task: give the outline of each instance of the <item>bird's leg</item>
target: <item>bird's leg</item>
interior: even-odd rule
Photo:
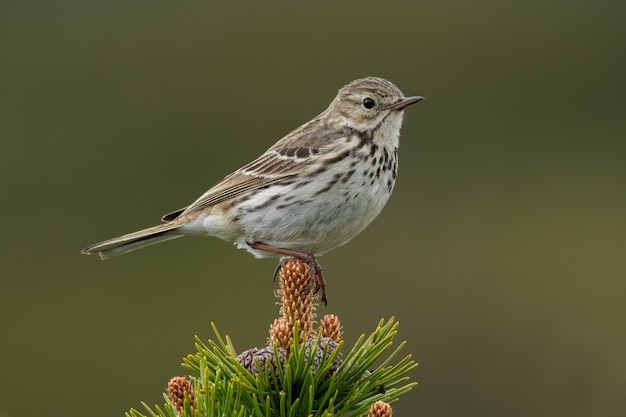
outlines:
[[[322,295],[320,300],[327,306],[326,287],[320,264],[314,255],[307,253],[285,248],[278,248],[247,238],[246,241],[247,245],[254,249],[291,257],[298,259],[306,263],[310,272],[312,281],[315,285],[314,292],[316,293],[321,290]],[[284,260],[282,260],[274,274],[274,280],[278,271],[284,264]]]

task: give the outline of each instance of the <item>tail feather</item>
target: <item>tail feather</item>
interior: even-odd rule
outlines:
[[[177,224],[167,223],[131,233],[95,244],[85,248],[80,252],[84,254],[98,254],[103,260],[111,257],[120,255],[151,245],[184,236],[176,231],[180,225]]]

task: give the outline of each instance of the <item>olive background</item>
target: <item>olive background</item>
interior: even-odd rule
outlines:
[[[0,4],[0,178],[2,194],[0,269],[0,416],[119,416],[132,407],[163,402],[162,393],[170,377],[184,373],[180,359],[194,351],[194,335],[211,338],[210,321],[241,350],[264,344],[268,327],[278,312],[270,281],[276,260],[259,260],[217,239],[182,238],[104,262],[78,253],[88,244],[156,224],[161,215],[189,203],[224,176],[260,154],[282,136],[325,109],[341,85],[370,74],[392,80],[408,95],[424,95],[427,100],[406,110],[401,142],[399,176],[392,198],[379,218],[357,238],[321,258],[328,285],[329,305],[318,314],[336,313],[343,322],[347,347],[384,317],[400,321],[398,339],[420,364],[409,376],[420,384],[394,406],[396,416],[619,416],[626,410],[626,279],[626,33],[624,1],[530,1],[358,2],[193,2],[7,1]]]

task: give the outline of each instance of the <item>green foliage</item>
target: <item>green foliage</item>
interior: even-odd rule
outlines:
[[[397,357],[404,344],[402,343],[383,358],[392,346],[398,325],[392,318],[386,322],[381,320],[375,331],[369,337],[361,336],[337,367],[336,360],[340,359],[343,342],[330,353],[325,348],[320,362],[315,360],[319,339],[313,349],[307,349],[304,343],[298,345],[297,329],[288,357],[282,365],[278,360],[275,366],[268,364],[262,369],[256,361],[257,368],[265,370],[253,375],[236,360],[237,356],[228,336],[225,341],[212,323],[216,341],[209,340],[208,345],[196,338],[197,353],[186,357],[182,366],[193,374],[187,378],[193,383],[197,404],[195,413],[186,395],[184,405],[179,411],[166,394],[164,408],[157,406],[152,409],[143,402],[147,415],[133,409],[126,413],[127,417],[155,417],[272,416],[290,417],[313,416],[366,415],[371,405],[376,401],[395,402],[400,395],[410,390],[416,383],[408,381],[407,373],[417,366],[409,354],[392,365],[392,360]],[[279,352],[274,347],[274,355],[278,358]]]

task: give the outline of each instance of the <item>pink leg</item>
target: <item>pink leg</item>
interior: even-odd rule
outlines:
[[[314,292],[321,290],[322,292],[321,301],[327,306],[326,285],[322,273],[321,267],[315,256],[311,254],[284,248],[276,248],[260,242],[253,241],[250,239],[246,239],[246,243],[253,249],[262,250],[267,252],[274,253],[299,259],[306,263],[309,268],[312,280],[315,284]]]

